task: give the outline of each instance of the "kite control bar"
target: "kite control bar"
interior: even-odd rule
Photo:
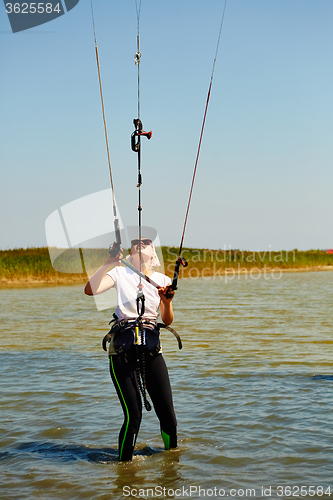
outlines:
[[[167,299],[168,298],[172,298],[174,294],[171,292],[174,292],[178,287],[178,280],[180,265],[184,266],[182,267],[187,267],[188,263],[187,260],[179,255],[175,265],[174,275],[173,278],[172,283],[169,288],[169,290],[166,294]]]
[[[115,217],[114,222],[115,232],[116,240],[111,247],[111,245],[110,244],[109,251],[109,255],[112,257],[116,257],[121,250],[121,240],[119,224],[119,219]],[[114,205],[114,209],[115,211],[115,207]]]
[[[179,256],[177,262],[176,260],[174,275],[171,287],[172,287],[172,290],[177,290],[178,280],[180,265],[184,266],[182,267],[187,267],[188,265],[188,263],[185,258]]]

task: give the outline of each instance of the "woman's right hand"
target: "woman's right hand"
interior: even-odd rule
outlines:
[[[112,265],[119,266],[121,263],[121,259],[123,258],[123,254],[121,248],[120,251],[115,255],[114,255],[120,245],[116,242],[114,242],[111,248],[111,245],[109,249],[109,254],[107,258],[104,263],[104,265]]]
[[[107,258],[104,262],[104,265],[110,265],[120,266],[121,264],[121,259],[123,258],[123,254],[121,250],[116,256],[112,256],[109,254]]]

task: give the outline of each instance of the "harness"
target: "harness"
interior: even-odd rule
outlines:
[[[107,352],[107,343],[111,343],[111,340],[115,341],[116,337],[119,337],[120,332],[135,331],[135,338],[133,335],[133,342],[128,344],[130,344],[127,350],[124,343],[124,347],[115,347],[116,353],[120,354],[127,351],[133,345],[147,345],[148,349],[151,352],[149,348],[149,343],[147,344],[147,337],[145,334],[145,341],[140,343],[134,341],[138,339],[138,333],[147,330],[145,329],[156,331],[158,336],[161,328],[168,330],[174,335],[177,340],[179,349],[182,349],[182,342],[180,336],[174,329],[167,325],[146,319],[139,318],[133,321],[121,320],[113,313],[114,319],[109,322],[110,326],[113,322],[113,324],[109,332],[104,337],[102,342],[103,350]]]
[[[110,330],[104,337],[102,343],[104,351],[107,351],[107,343],[110,343],[109,350],[109,356],[123,354],[124,356],[135,355],[136,363],[136,374],[139,387],[146,410],[151,412],[151,405],[147,399],[146,390],[145,365],[147,352],[152,356],[161,353],[161,346],[159,338],[160,328],[168,329],[177,339],[179,349],[182,349],[182,342],[178,333],[173,329],[163,323],[159,323],[147,319],[143,319],[141,315],[134,321],[121,320],[113,313],[114,318],[109,324],[113,324]]]

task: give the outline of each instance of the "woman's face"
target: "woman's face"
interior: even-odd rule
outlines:
[[[131,255],[133,256],[140,253],[140,246],[141,248],[141,258],[143,262],[146,262],[152,259],[154,253],[153,248],[152,242],[150,239],[142,237],[139,241],[139,239],[135,239],[131,241]]]

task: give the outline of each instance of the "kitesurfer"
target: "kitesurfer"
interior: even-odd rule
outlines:
[[[134,449],[142,416],[142,408],[141,391],[146,409],[150,406],[145,394],[147,390],[160,423],[160,427],[165,449],[177,448],[177,423],[173,404],[171,387],[167,368],[161,350],[157,320],[159,308],[164,325],[170,325],[174,318],[172,303],[174,291],[170,290],[170,278],[153,270],[153,266],[160,265],[151,239],[143,237],[131,240],[130,264],[137,269],[141,269],[159,285],[158,289],[147,282],[141,283],[140,277],[131,269],[121,265],[122,253],[115,256],[110,255],[90,279],[84,290],[87,295],[94,295],[102,293],[114,287],[117,293],[117,305],[114,324],[109,333],[110,374],[124,413],[124,421],[119,434],[119,460],[127,461],[132,459]],[[144,313],[138,315],[138,296],[144,297]]]

